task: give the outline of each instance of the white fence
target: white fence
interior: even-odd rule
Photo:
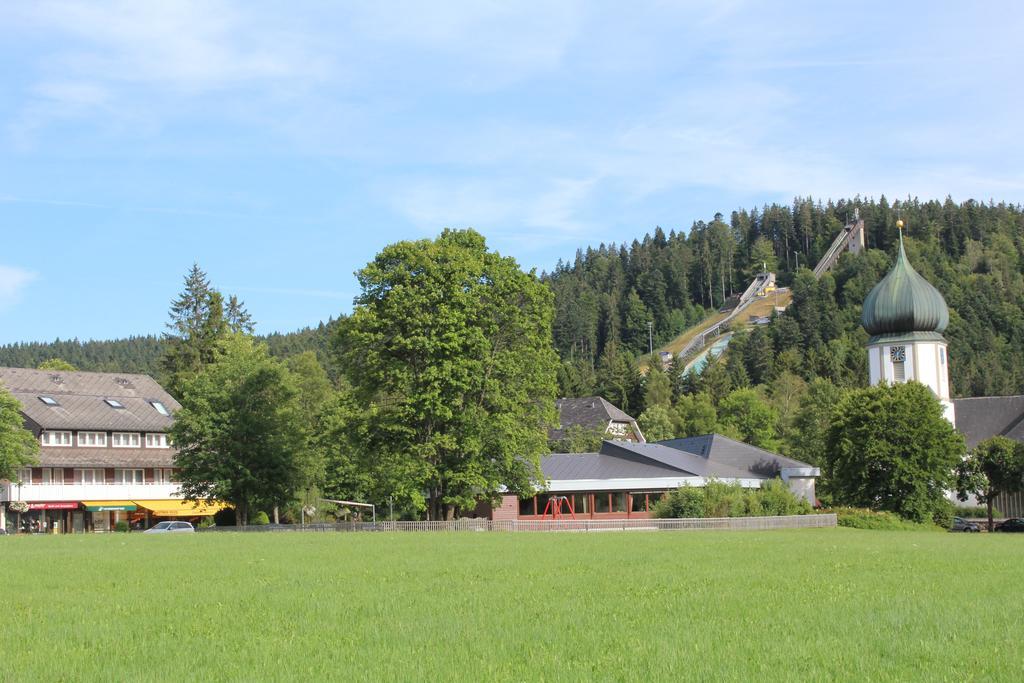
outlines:
[[[789,516],[714,518],[598,520],[510,520],[462,519],[451,521],[408,521],[356,522],[331,524],[273,525],[238,527],[211,527],[202,531],[209,532],[239,531],[250,532],[333,532],[364,532],[485,531],[511,532],[524,531],[544,532],[557,531],[576,531],[589,532],[639,530],[763,530],[831,527],[837,526],[836,514],[811,514]]]

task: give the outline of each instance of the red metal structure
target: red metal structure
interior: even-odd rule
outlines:
[[[546,504],[542,517],[547,518],[551,513],[551,519],[556,520],[566,515],[563,511],[563,505],[568,509],[568,513],[574,521],[576,518],[572,499],[566,496],[551,496]]]

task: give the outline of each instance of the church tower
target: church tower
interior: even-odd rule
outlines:
[[[942,295],[911,266],[905,254],[902,231],[903,221],[898,219],[897,226],[900,230],[899,250],[895,264],[888,274],[873,288],[864,301],[861,324],[871,336],[867,346],[871,386],[884,381],[891,384],[916,381],[930,388],[945,408],[945,418],[955,426],[954,408],[949,389],[947,343],[942,334],[949,322],[949,310]]]

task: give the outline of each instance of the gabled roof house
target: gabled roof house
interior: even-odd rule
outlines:
[[[569,430],[575,428],[598,433],[610,439],[633,441],[643,443],[645,439],[634,418],[600,396],[577,398],[563,398],[556,401],[556,405],[559,415],[559,427],[549,431],[549,440],[556,442],[566,437]]]
[[[16,368],[0,368],[0,384],[18,399],[25,425],[40,442],[39,463],[20,472],[16,482],[0,482],[0,522],[10,531],[107,531],[122,520],[143,527],[159,517],[195,517],[212,514],[218,507],[188,504],[180,499],[175,482],[174,449],[167,436],[180,404],[149,376],[136,374],[50,371]]]

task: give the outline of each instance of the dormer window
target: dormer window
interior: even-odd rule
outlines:
[[[39,400],[48,406],[55,407],[60,406],[60,403],[55,399],[49,396],[38,396]]]
[[[117,409],[124,409],[124,405],[116,399],[111,399],[107,398],[109,399],[104,399],[105,403],[112,408]]]
[[[68,447],[72,445],[72,432],[68,431],[44,431],[41,435],[41,444],[44,446],[66,446]]]
[[[163,433],[147,433],[145,443],[147,448],[167,448],[168,446],[167,435]]]
[[[114,432],[111,436],[111,443],[114,448],[136,448],[140,447],[140,433],[132,433]]]
[[[150,403],[157,412],[164,416],[170,416],[169,412],[163,403],[159,401],[150,401]]]

